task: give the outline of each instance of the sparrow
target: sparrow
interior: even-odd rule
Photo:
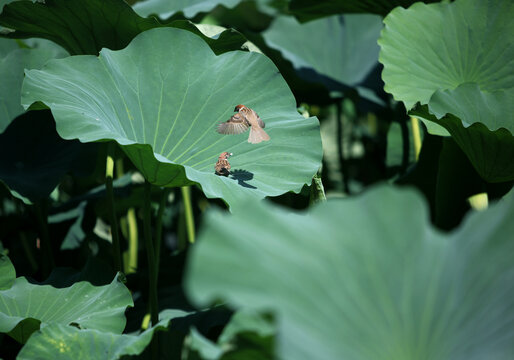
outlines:
[[[228,120],[218,125],[217,132],[223,134],[239,134],[245,132],[250,126],[250,132],[248,140],[249,143],[256,144],[261,142],[270,140],[269,136],[263,129],[266,125],[253,109],[250,108],[243,105],[237,105],[233,111],[238,112]]]
[[[234,154],[227,152],[222,152],[218,158],[218,160],[215,165],[215,174],[217,175],[224,176],[228,176],[230,173],[230,169],[231,167],[227,159]]]

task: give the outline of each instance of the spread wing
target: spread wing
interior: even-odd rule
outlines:
[[[249,128],[249,124],[247,120],[243,116],[238,113],[234,114],[231,118],[225,122],[219,124],[217,128],[217,132],[221,134],[239,134],[245,132]]]

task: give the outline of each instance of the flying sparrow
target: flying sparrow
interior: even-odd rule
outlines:
[[[227,176],[230,174],[230,169],[231,167],[227,159],[234,154],[227,152],[222,152],[218,158],[218,160],[215,165],[215,171],[216,175]]]
[[[219,124],[217,129],[218,133],[225,134],[239,134],[246,131],[250,126],[250,132],[248,142],[254,144],[260,143],[262,141],[268,141],[270,138],[268,134],[262,129],[265,127],[265,123],[261,119],[254,110],[243,105],[237,105],[234,110],[238,112],[227,121]]]

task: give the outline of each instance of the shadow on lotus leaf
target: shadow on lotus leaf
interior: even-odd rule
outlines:
[[[231,178],[238,181],[238,184],[242,186],[247,188],[256,189],[256,187],[245,182],[253,179],[253,173],[250,172],[245,170],[240,169],[230,170],[230,178]]]

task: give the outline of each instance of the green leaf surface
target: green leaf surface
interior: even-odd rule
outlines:
[[[56,120],[58,133],[65,139],[77,138],[83,142],[112,139],[118,142],[131,160],[151,183],[162,186],[180,186],[198,182],[209,198],[223,198],[228,204],[249,199],[279,195],[288,191],[300,191],[304,183],[309,183],[319,166],[322,154],[318,120],[314,118],[305,119],[297,113],[294,97],[270,60],[258,53],[230,52],[216,57],[204,41],[189,32],[170,28],[161,28],[142,33],[125,49],[120,51],[102,50],[100,57],[88,56],[73,57],[49,62],[42,71],[27,71],[22,101],[25,107],[40,100],[50,107]],[[218,123],[229,119],[236,105],[241,103],[253,108],[265,122],[271,141],[255,145],[247,143],[248,133],[237,135],[220,135],[215,130]],[[230,177],[221,177],[214,174],[214,166],[219,154],[225,151],[233,152],[234,156],[230,160],[232,171]]]
[[[380,17],[375,15],[347,15],[343,16],[334,16],[304,24],[300,24],[293,17],[282,16],[278,17],[263,35],[267,44],[272,48],[279,50],[285,59],[290,60],[301,77],[324,83],[330,90],[340,90],[343,85],[350,86],[356,86],[362,83],[378,63],[379,48],[377,42],[382,26],[382,21]]]
[[[379,40],[381,48],[379,61],[384,65],[382,77],[385,83],[385,90],[393,94],[395,99],[404,102],[407,109],[411,109],[416,102],[426,105],[437,90],[452,90],[465,83],[476,83],[483,92],[510,90],[514,87],[514,48],[511,43],[514,32],[514,2],[507,0],[459,0],[451,3],[447,2],[427,5],[420,3],[415,4],[408,9],[398,8],[394,10],[384,19],[385,27]]]
[[[432,121],[428,120],[429,119],[422,117],[426,115],[425,113],[416,112],[415,110],[411,110],[408,115],[412,115],[417,114],[416,117],[417,119],[422,121],[425,126],[427,130],[428,134],[433,135],[445,137],[450,137],[451,135],[445,128]],[[427,117],[430,118],[430,116]]]
[[[303,22],[331,15],[343,13],[371,13],[385,16],[394,8],[398,6],[407,7],[417,1],[415,0],[351,0],[338,1],[330,0],[291,0],[289,6],[290,12],[296,16],[299,20]],[[424,0],[425,3],[437,2],[440,0]]]
[[[58,324],[65,325],[76,324],[83,329],[94,329],[107,332],[120,333],[124,330],[126,320],[124,314],[126,308],[133,305],[131,294],[122,282],[116,277],[110,285],[96,287],[87,282],[79,282],[67,288],[60,289],[47,285],[37,285],[29,283],[23,276],[16,279],[12,287],[7,290],[0,291],[0,332],[7,333],[18,341],[24,343],[33,332],[50,324]]]
[[[12,51],[19,49],[19,47],[15,40],[11,39],[8,39],[0,38],[0,57],[4,57],[5,56]]]
[[[503,200],[486,211],[471,214],[457,230],[449,234],[440,233],[430,225],[424,202],[416,192],[380,186],[354,198],[332,200],[314,207],[310,212],[297,214],[262,202],[229,216],[218,211],[209,211],[197,243],[190,254],[186,283],[189,296],[198,305],[204,305],[216,300],[224,300],[236,307],[274,312],[277,323],[278,357],[282,359],[395,359],[399,360],[424,359],[454,360],[473,359],[510,359],[514,354],[514,266],[512,262],[514,222],[514,202],[512,198]],[[226,222],[230,221],[231,231],[226,231]]]
[[[457,117],[462,121],[462,125],[466,128],[475,123],[483,123],[489,130],[494,131],[503,127],[508,130],[512,134],[514,134],[514,87],[506,91],[502,90],[491,92],[482,92],[476,83],[461,85],[454,89],[440,90],[436,91],[429,101],[428,105],[430,112],[440,119],[449,113]],[[444,121],[440,122],[444,127]]]
[[[428,5],[416,4],[407,10],[396,8],[384,21],[386,26],[379,41],[381,48],[380,60],[384,65],[383,78],[386,84],[385,89],[411,109],[417,101],[422,105],[428,104],[428,109],[422,107],[412,110],[409,114],[420,116],[425,122],[432,121],[441,127],[435,129],[429,126],[428,131],[440,135],[444,133],[439,128],[444,128],[457,142],[482,177],[489,182],[514,180],[514,168],[511,161],[514,150],[514,61],[514,49],[509,41],[514,35],[514,3],[504,0],[481,1],[477,0],[459,0],[455,2]]]
[[[14,282],[16,277],[16,273],[14,267],[11,262],[8,256],[0,253],[0,290],[4,290],[10,288]]]
[[[239,32],[233,29],[229,29],[218,27],[222,30],[212,33],[211,31],[213,26],[204,24],[194,24],[187,20],[177,20],[165,25],[167,26],[187,30],[201,37],[211,48],[217,55],[230,51],[237,50],[243,50],[249,41]]]
[[[26,202],[33,202],[47,197],[57,185],[64,174],[72,167],[74,162],[84,149],[84,145],[76,141],[68,141],[61,139],[55,129],[55,123],[49,111],[44,111],[30,111],[16,118],[0,136],[0,179],[10,190],[12,194]]]
[[[186,18],[191,18],[201,12],[207,12],[219,5],[222,5],[228,8],[231,8],[238,4],[241,0],[176,0],[172,1],[162,0],[147,0],[136,3],[133,7],[135,11],[141,16],[146,17],[149,15],[156,15],[163,19],[167,19],[177,12],[183,12]]]
[[[155,331],[160,330],[165,330],[170,320],[170,317],[164,318],[160,317],[161,319],[157,325],[152,327],[137,335],[129,334],[121,334],[91,329],[80,330],[75,327],[58,324],[49,325],[32,335],[17,357],[18,360],[46,359],[65,360],[70,359],[97,360],[95,359],[110,360],[120,359],[124,355],[140,355],[150,342]]]
[[[2,85],[0,88],[0,132],[1,134],[13,119],[24,112],[20,102],[21,88],[24,77],[24,69],[40,69],[47,60],[55,58],[61,58],[67,55],[63,49],[56,45],[50,42],[40,43],[38,48],[31,49],[27,48],[14,50],[8,53],[4,58],[0,59],[0,79],[2,79]]]
[[[102,48],[117,50],[126,47],[135,36],[142,32],[153,28],[167,26],[185,29],[197,34],[206,40],[216,53],[239,49],[246,40],[241,34],[233,30],[227,30],[214,39],[204,36],[191,22],[183,20],[175,21],[168,24],[162,24],[154,18],[142,18],[126,3],[122,0],[48,0],[44,2],[19,1],[8,5],[0,16],[0,24],[15,30],[6,35],[12,38],[40,37],[51,40],[65,48],[71,55],[84,54],[98,54]]]

